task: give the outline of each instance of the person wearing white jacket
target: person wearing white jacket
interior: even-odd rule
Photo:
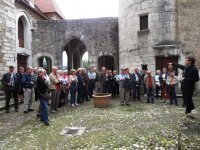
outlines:
[[[161,75],[160,77],[161,72],[162,71],[158,70],[157,69],[155,77],[156,89],[156,97],[158,100],[159,95],[158,97],[158,94],[160,90],[160,81]]]

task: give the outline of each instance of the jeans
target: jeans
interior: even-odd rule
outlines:
[[[147,91],[147,101],[149,104],[150,100],[151,98],[151,103],[154,103],[154,92],[153,88],[148,88]]]
[[[170,92],[169,90],[170,98],[170,104],[173,104],[173,100],[177,106],[178,105],[177,98],[176,94],[175,87],[171,87]]]
[[[41,120],[45,121],[43,122],[46,123],[48,122],[48,107],[47,102],[44,98],[40,98],[40,104],[41,110],[40,114]]]
[[[76,91],[70,91],[71,97],[71,104],[75,104],[76,102]]]

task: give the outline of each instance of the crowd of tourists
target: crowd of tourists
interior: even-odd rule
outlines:
[[[11,95],[13,95],[15,108],[15,111],[18,112],[18,102],[24,101],[24,114],[28,113],[35,110],[32,107],[32,96],[34,92],[35,101],[40,100],[40,105],[38,109],[38,115],[44,123],[45,125],[49,125],[48,120],[48,105],[50,105],[49,113],[56,113],[59,109],[60,106],[70,103],[71,107],[75,107],[91,99],[94,93],[92,92],[101,93],[110,93],[113,99],[120,97],[121,105],[130,105],[130,101],[141,101],[141,93],[144,93],[147,103],[154,103],[154,97],[158,98],[160,97],[163,103],[169,101],[170,105],[174,104],[178,107],[178,103],[176,93],[176,86],[179,81],[182,85],[183,101],[183,106],[186,106],[186,113],[190,113],[194,109],[194,105],[192,101],[192,97],[195,82],[199,80],[198,70],[194,66],[195,59],[191,57],[186,57],[186,66],[170,63],[168,64],[168,68],[163,68],[162,71],[157,70],[154,76],[150,70],[140,70],[137,68],[131,71],[127,68],[122,69],[120,73],[114,70],[109,70],[104,67],[102,67],[99,73],[95,67],[90,67],[88,71],[85,68],[71,69],[69,73],[68,70],[58,70],[57,67],[52,67],[52,72],[48,75],[45,69],[39,67],[37,68],[28,67],[24,73],[24,67],[20,67],[18,73],[16,73],[13,66],[9,66],[9,72],[5,74],[2,79],[6,96],[6,105],[5,103],[6,112],[9,113],[9,106]],[[178,78],[175,74],[174,69],[176,66],[184,70],[182,76]]]

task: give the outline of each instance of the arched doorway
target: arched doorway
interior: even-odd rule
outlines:
[[[80,67],[81,67],[81,61],[82,57],[85,52],[86,51],[87,51],[85,44],[79,39],[77,38],[73,38],[75,39],[70,40],[66,45],[64,48],[64,51],[66,51],[68,58],[68,70],[71,70],[72,68],[77,69]]]
[[[52,66],[52,62],[51,58],[50,58],[46,56],[43,56],[39,58],[38,61],[39,67],[40,67],[44,68],[47,72],[48,75],[49,73],[50,75]]]
[[[26,13],[25,11],[18,11],[16,17],[16,50],[17,64],[17,68],[22,67],[26,68],[27,66],[31,66],[32,62],[32,45],[31,47],[32,41],[31,24],[29,18]]]
[[[113,56],[100,56],[98,59],[98,68],[100,71],[102,67],[106,67],[106,69],[113,70],[115,69],[114,58]]]

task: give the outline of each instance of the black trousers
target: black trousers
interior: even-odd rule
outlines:
[[[113,87],[112,93],[112,97],[119,97],[119,84],[117,83],[115,83]]]
[[[140,100],[140,89],[141,91],[140,86],[136,86],[134,87],[133,88],[133,100],[135,101],[137,97],[137,100]]]
[[[89,94],[88,92],[90,98],[92,98],[94,87],[94,80],[89,80],[88,90]]]
[[[36,102],[39,98],[38,88],[36,87],[34,87],[35,96],[35,100]]]
[[[156,98],[160,97],[158,95],[160,88],[157,84],[156,87]]]
[[[8,90],[6,91],[5,92],[6,100],[5,104],[6,110],[9,110],[9,105],[11,97],[12,95],[14,100],[15,109],[18,109],[18,91],[14,90]]]
[[[192,98],[193,96],[193,91],[195,91],[191,88],[192,89],[186,88],[184,86],[183,93],[183,101],[185,102],[186,108],[186,114],[191,113],[191,111],[195,108],[194,105]]]
[[[89,100],[88,97],[88,85],[84,85],[86,86],[83,86],[83,91],[82,98],[83,102],[84,100],[88,101]]]
[[[83,96],[83,86],[78,86],[78,92],[77,99],[77,103],[83,103],[83,98],[82,100]]]

